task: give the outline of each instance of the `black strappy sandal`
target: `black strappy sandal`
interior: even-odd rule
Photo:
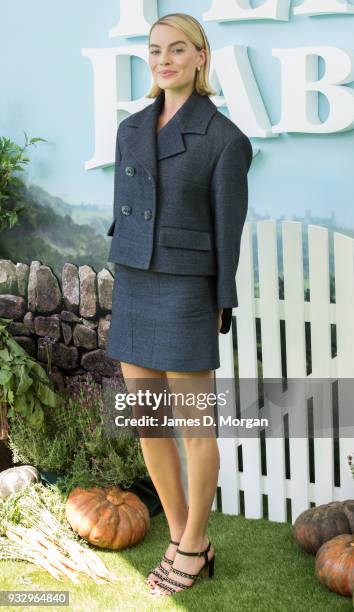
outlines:
[[[146,577],[145,581],[148,585],[153,587],[156,586],[157,582],[166,578],[170,572],[161,565],[161,561],[165,561],[167,563],[172,566],[174,560],[172,560],[163,555],[161,560],[159,564],[149,572],[148,576]],[[148,579],[151,574],[157,577],[157,581]],[[174,545],[178,546],[180,542],[177,542],[170,539],[170,543],[174,544]]]
[[[176,554],[178,553],[190,556],[204,556],[205,562],[197,575],[193,575],[171,567],[170,571],[176,574],[187,578],[194,581],[189,585],[172,579],[168,576],[162,578],[163,582],[168,582],[171,587],[159,582],[154,586],[162,589],[166,589],[171,595],[180,591],[173,588],[173,586],[180,587],[181,590],[192,587],[198,577],[205,578],[212,578],[214,574],[215,554],[209,559],[207,554],[211,547],[211,543],[209,539],[209,544],[205,550],[200,552],[189,552],[183,551],[177,548]],[[157,591],[152,591],[152,595],[164,595],[164,593],[160,593]]]

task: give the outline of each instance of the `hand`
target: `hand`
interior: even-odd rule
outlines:
[[[222,326],[222,320],[223,308],[219,309],[218,310],[218,314],[219,312],[218,319],[218,333],[219,333]]]

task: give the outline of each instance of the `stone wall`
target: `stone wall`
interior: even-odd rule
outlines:
[[[113,279],[111,272],[105,268],[97,273],[88,265],[78,266],[68,263],[63,266],[61,280],[57,278],[50,267],[34,260],[30,266],[22,263],[15,264],[8,260],[0,260],[0,317],[14,319],[7,328],[21,346],[48,370],[48,355],[50,355],[51,369],[50,375],[58,389],[62,387],[67,376],[91,373],[99,383],[103,377],[121,376],[119,362],[110,359],[105,353],[106,340],[111,318]]]

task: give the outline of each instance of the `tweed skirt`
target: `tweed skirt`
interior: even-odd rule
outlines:
[[[112,316],[106,349],[106,354],[113,359],[163,371],[200,371],[220,368],[218,321],[218,310],[216,302],[215,276],[186,275],[165,273],[134,268],[116,263],[112,299]]]

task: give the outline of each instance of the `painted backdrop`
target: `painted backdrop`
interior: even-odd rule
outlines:
[[[221,94],[214,100],[251,138],[255,156],[249,176],[249,220],[266,218],[302,220],[354,235],[353,197],[354,125],[354,0],[233,0],[160,1],[92,0],[19,0],[15,3],[2,0],[0,7],[0,134],[22,145],[24,141],[24,132],[47,139],[28,151],[31,161],[24,176],[31,219],[1,236],[0,256],[27,262],[37,258],[59,270],[65,261],[92,264],[96,270],[105,265],[109,239],[104,236],[112,217],[114,144],[117,121],[146,104],[141,99],[150,87],[150,71],[146,63],[148,24],[158,16],[175,11],[191,13],[203,23],[212,49],[212,84]]]

